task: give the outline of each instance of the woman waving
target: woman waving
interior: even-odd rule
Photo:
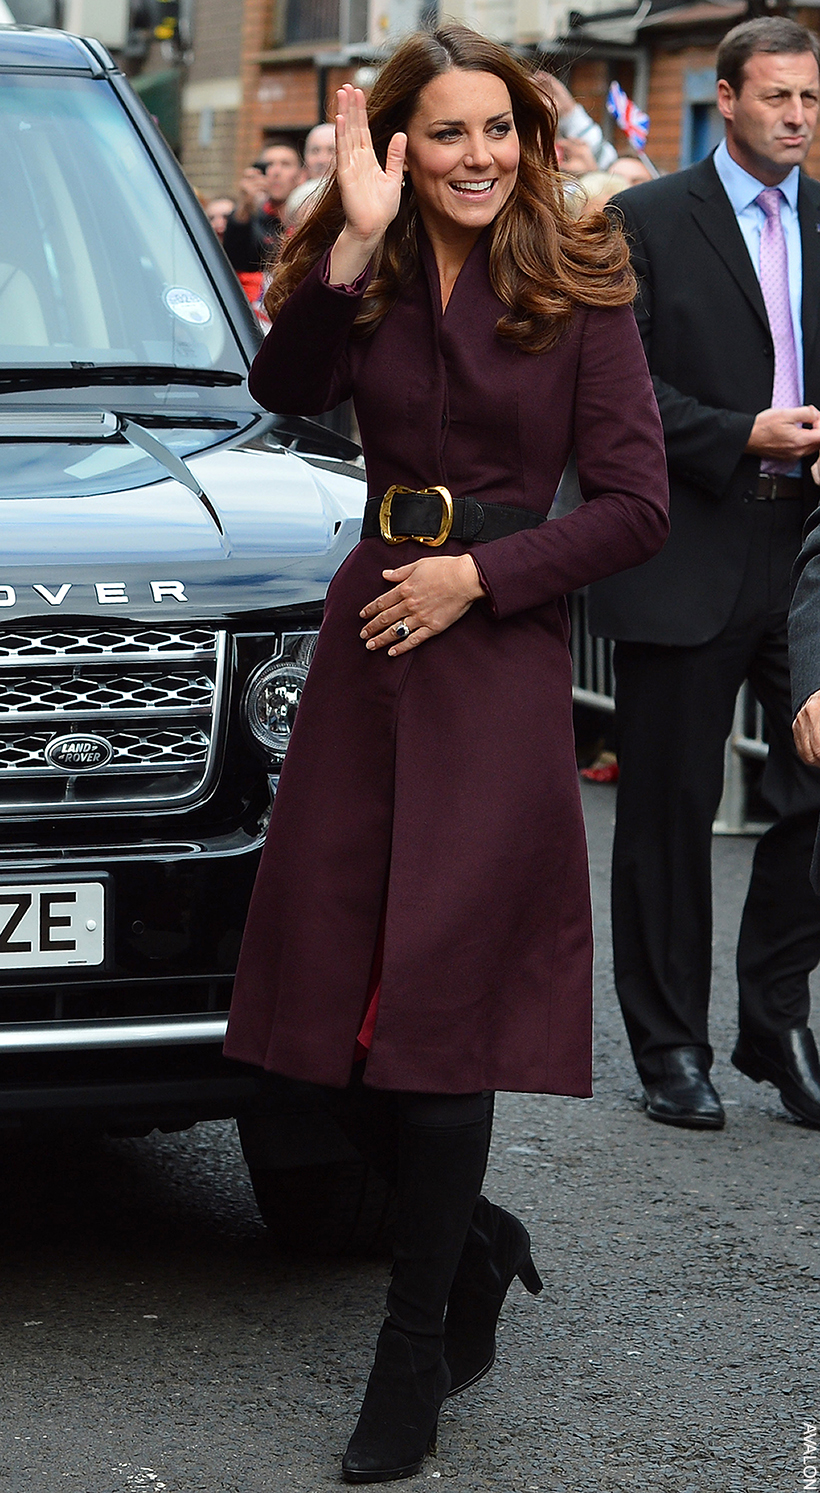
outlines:
[[[370,491],[360,542],[336,575],[283,771],[247,925],[226,1046],[228,1056],[323,1086],[348,1133],[395,1181],[398,1199],[392,1284],[361,1413],[342,1465],[348,1481],[383,1482],[415,1473],[432,1441],[441,1402],[492,1367],[497,1316],[512,1278],[540,1289],[523,1224],[481,1196],[494,1089],[590,1094],[591,944],[588,873],[574,753],[566,593],[651,556],[667,534],[665,467],[658,414],[630,306],[634,287],[623,237],[600,214],[575,224],[565,211],[553,149],[555,116],[527,74],[500,46],[458,25],[408,38],[384,67],[368,103],[350,86],[338,94],[336,174],[306,223],[283,250],[266,302],[273,325],[251,371],[252,394],[276,411],[313,414],[354,397]],[[570,515],[545,523],[564,464],[575,446],[584,504]]]

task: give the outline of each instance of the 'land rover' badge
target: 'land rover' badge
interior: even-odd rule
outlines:
[[[113,750],[109,742],[103,738],[92,734],[79,733],[58,736],[52,739],[45,749],[44,755],[51,766],[66,772],[80,772],[98,769],[107,765],[113,756]]]

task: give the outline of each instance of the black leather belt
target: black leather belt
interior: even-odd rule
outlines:
[[[804,489],[802,478],[767,472],[760,472],[756,487],[753,493],[754,498],[761,501],[771,501],[787,499],[797,499],[803,497]]]
[[[435,548],[450,537],[467,544],[491,541],[524,529],[537,527],[545,521],[544,515],[525,508],[491,503],[483,504],[471,497],[452,499],[447,488],[438,487],[421,490],[393,487],[381,498],[377,497],[366,500],[361,538],[380,537],[386,542],[396,544],[412,538]]]

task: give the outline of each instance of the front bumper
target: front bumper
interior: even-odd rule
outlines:
[[[61,869],[79,882],[105,875],[110,901],[105,964],[94,968],[3,971],[0,977],[0,1127],[52,1126],[59,1123],[131,1133],[183,1128],[200,1120],[232,1116],[254,1104],[257,1082],[254,1072],[223,1059],[221,1050],[242,931],[261,849],[261,835],[238,833],[209,841],[149,847],[60,860]],[[15,864],[13,873],[22,885],[44,874],[43,856]]]

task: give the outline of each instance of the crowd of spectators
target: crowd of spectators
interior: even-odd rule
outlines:
[[[558,114],[558,134],[556,145],[559,165],[566,180],[568,197],[574,204],[579,215],[602,208],[611,197],[633,185],[652,179],[652,173],[643,160],[636,154],[619,155],[615,145],[605,139],[600,125],[596,123],[560,80],[552,74],[543,71],[536,74],[536,80],[543,93],[554,105]]]
[[[273,139],[267,142],[256,158],[242,173],[233,199],[226,195],[209,200],[205,206],[206,214],[254,309],[263,317],[261,305],[265,287],[266,271],[281,236],[295,228],[308,211],[310,204],[321,190],[333,165],[335,150],[335,133],[333,124],[320,123],[307,134],[303,157],[291,139]]]
[[[241,175],[234,197],[223,195],[206,203],[205,212],[260,320],[266,321],[262,307],[267,271],[281,236],[295,230],[310,210],[334,166],[335,130],[332,123],[320,123],[308,132],[302,156],[291,139],[270,139]],[[544,71],[536,74],[537,83],[558,111],[559,131],[556,146],[567,194],[579,214],[599,209],[617,193],[651,178],[651,171],[636,154],[619,155],[614,145],[604,138],[603,131],[557,77]]]

